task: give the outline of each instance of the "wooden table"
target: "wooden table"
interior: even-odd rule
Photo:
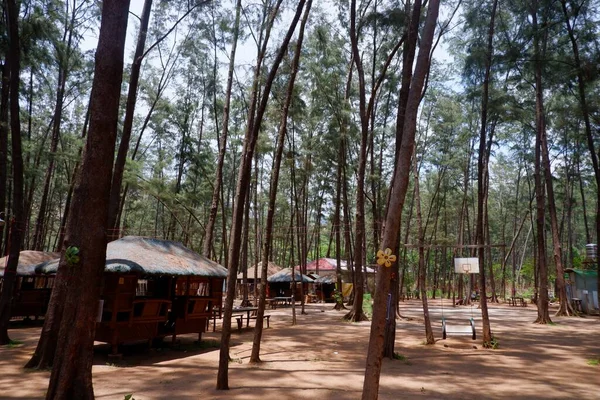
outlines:
[[[249,325],[249,322],[251,315],[252,312],[256,312],[258,309],[258,307],[241,307],[237,308],[233,308],[232,313],[233,314],[242,314],[242,318],[243,317],[243,313],[246,313],[246,327],[250,326]]]
[[[293,298],[294,297],[275,297],[271,299],[270,298],[271,308],[275,309],[279,305],[291,305]]]
[[[512,297],[508,299],[510,306],[520,306],[525,307],[526,305],[526,304],[523,297]]]

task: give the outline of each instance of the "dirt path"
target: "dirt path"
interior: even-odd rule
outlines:
[[[330,305],[308,305],[306,315],[298,315],[298,325],[291,327],[291,309],[270,310],[272,327],[264,332],[260,367],[248,364],[252,339],[252,330],[232,334],[231,355],[234,359],[229,368],[229,391],[215,391],[218,357],[218,351],[215,347],[201,348],[193,344],[194,335],[182,336],[180,347],[147,350],[138,346],[128,347],[123,360],[116,365],[108,361],[106,345],[98,345],[93,373],[95,393],[98,399],[123,399],[124,395],[133,393],[136,400],[159,399],[237,399],[258,400],[281,399],[359,399],[361,393],[370,322],[352,324],[341,321],[342,312],[333,311]],[[437,399],[600,399],[600,367],[587,365],[587,360],[600,358],[599,318],[554,318],[555,325],[541,326],[532,323],[536,315],[534,307],[519,308],[490,304],[492,329],[501,346],[496,350],[482,349],[481,340],[473,341],[468,337],[452,337],[430,346],[423,345],[424,333],[421,305],[417,300],[401,303],[401,314],[411,320],[398,320],[396,350],[403,360],[384,360],[381,378],[380,399],[416,398]],[[49,372],[26,372],[21,368],[33,350],[39,334],[40,327],[20,327],[10,331],[11,337],[23,343],[11,348],[0,348],[0,399],[31,399],[44,398]],[[450,308],[451,302],[445,301],[443,310],[445,318],[464,323],[473,315],[480,336],[480,310],[464,307]],[[441,337],[441,302],[432,299],[430,312],[437,340]],[[204,334],[203,338],[208,345],[221,338],[219,331]]]

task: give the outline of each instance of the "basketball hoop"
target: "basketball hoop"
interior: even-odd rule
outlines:
[[[479,259],[475,257],[470,258],[454,258],[455,269],[455,273],[470,274],[475,273],[479,273]]]

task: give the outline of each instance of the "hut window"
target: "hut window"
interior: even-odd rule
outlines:
[[[148,290],[148,280],[146,279],[138,279],[137,283],[136,292],[136,296],[147,296]]]
[[[21,289],[28,290],[30,290],[35,288],[34,283],[34,278],[30,277],[23,278],[21,288]]]
[[[197,282],[197,285],[196,296],[210,296],[210,284],[207,280],[202,282]]]
[[[197,296],[206,297],[210,296],[210,282],[204,278],[200,280],[194,280],[190,282],[188,294],[190,296]]]

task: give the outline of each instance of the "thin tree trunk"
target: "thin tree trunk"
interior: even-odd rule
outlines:
[[[217,163],[215,180],[211,203],[210,213],[206,227],[203,252],[205,256],[210,258],[211,254],[213,232],[216,222],[219,200],[222,191],[223,175],[223,168],[227,145],[227,139],[229,127],[229,118],[233,78],[238,37],[239,37],[239,30],[241,10],[241,0],[238,0],[236,4],[236,13],[233,33],[233,37],[228,74],[223,112],[222,129],[221,137],[219,143],[219,154]],[[222,204],[223,209],[226,207]]]
[[[426,285],[426,274],[427,276],[425,261],[424,246],[425,232],[423,228],[421,210],[419,187],[419,177],[417,169],[417,163],[415,159],[413,170],[414,175],[416,215],[418,234],[418,250],[419,258],[418,277],[422,301],[426,338],[426,344],[435,344],[435,340],[429,315]]]
[[[305,0],[300,0],[283,42],[280,46],[270,71],[264,83],[264,89],[260,104],[256,110],[256,117],[254,117],[256,105],[256,100],[251,103],[248,115],[249,119],[244,142],[236,187],[235,199],[229,246],[229,257],[227,287],[227,296],[225,302],[218,373],[216,386],[218,390],[229,390],[228,377],[229,349],[231,330],[231,317],[235,292],[235,282],[238,268],[242,221],[244,206],[243,201],[247,193],[250,180],[251,165],[258,136],[269,98],[272,85],[275,79],[278,68],[284,56],[305,4]],[[253,97],[257,97],[258,81],[254,80]],[[272,24],[278,9],[279,2],[269,22]],[[262,51],[263,57],[266,52],[266,48]]]

